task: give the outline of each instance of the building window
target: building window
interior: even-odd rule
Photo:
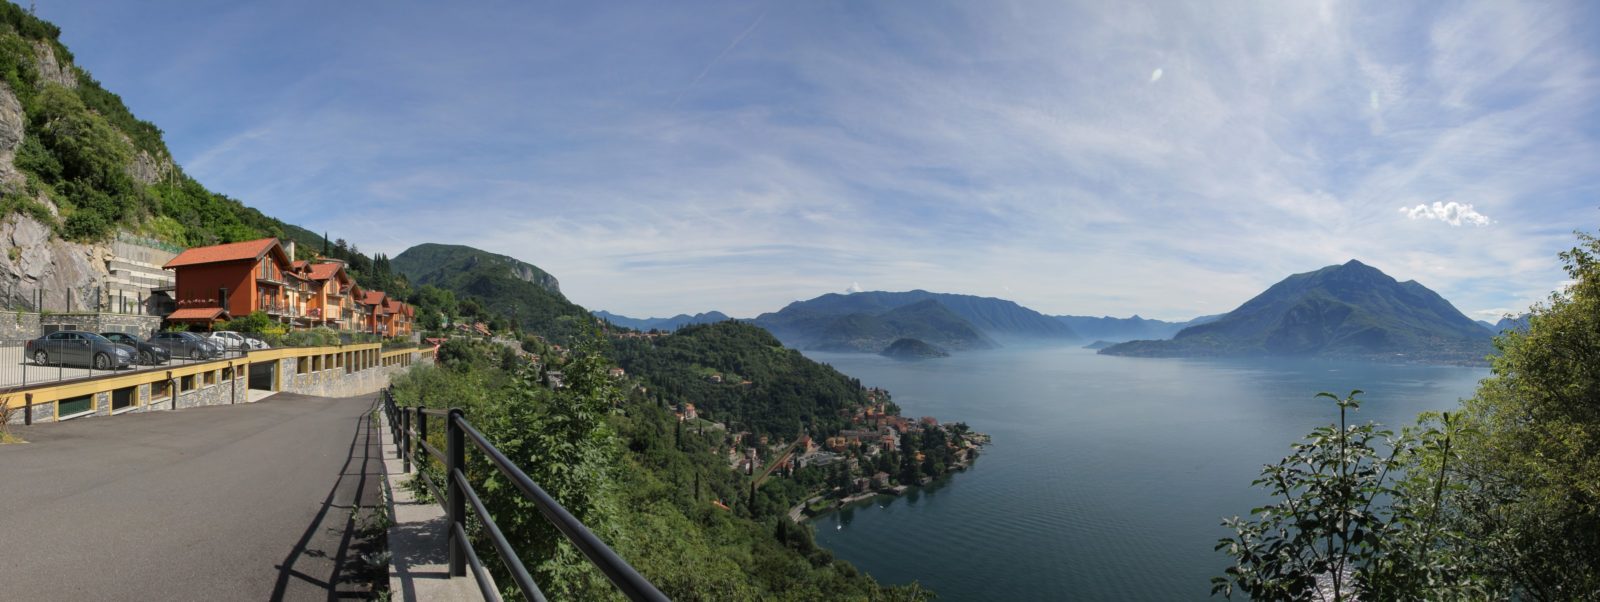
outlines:
[[[217,371],[208,371],[203,374],[204,385],[207,386],[215,385],[217,381]]]
[[[194,375],[181,376],[179,392],[187,392],[195,390],[195,379]]]
[[[234,372],[232,367],[226,367],[222,369],[222,374],[221,378],[225,381],[234,379]]]
[[[171,381],[167,380],[162,380],[151,383],[151,392],[150,396],[152,401],[169,398],[171,395]]]
[[[57,411],[58,419],[63,419],[92,412],[94,409],[94,394],[59,400],[57,406]]]
[[[116,411],[131,407],[134,405],[137,398],[136,387],[126,387],[111,391],[111,399],[112,411]]]

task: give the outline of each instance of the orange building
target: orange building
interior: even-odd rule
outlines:
[[[174,295],[178,309],[167,317],[169,322],[184,323],[209,328],[218,322],[261,310],[276,318],[289,318],[293,309],[289,292],[292,280],[299,280],[292,274],[290,258],[285,249],[275,237],[257,240],[188,249],[165,264],[163,268],[174,270],[176,275]]]
[[[273,237],[259,240],[188,249],[163,266],[176,272],[175,298],[178,308],[166,320],[209,328],[222,321],[262,311],[277,321],[298,328],[326,327],[342,330],[369,332],[389,337],[411,335],[415,309],[381,291],[365,291],[356,285],[340,260],[292,261],[293,242],[285,246]]]
[[[366,310],[366,331],[386,337],[408,336],[413,332],[414,308],[410,305],[393,298],[382,291],[366,291],[360,303]]]
[[[311,326],[322,326],[342,330],[355,330],[362,324],[355,321],[355,302],[352,298],[354,283],[345,270],[343,262],[325,260],[314,264],[306,261],[295,262],[293,271],[305,281],[304,304],[304,322]]]

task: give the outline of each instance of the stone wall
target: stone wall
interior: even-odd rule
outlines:
[[[47,326],[55,330],[72,329],[93,332],[125,332],[144,338],[159,329],[162,318],[155,316],[101,313],[42,314],[26,311],[0,311],[0,345],[18,345],[43,335]]]
[[[17,311],[5,311],[0,313],[0,345],[21,345],[26,341],[39,337],[42,332],[40,318],[40,314],[31,312]]]
[[[320,370],[308,369],[307,373],[300,373],[298,357],[282,359],[278,367],[282,391],[309,395],[329,397],[347,397],[373,393],[388,385],[391,376],[409,369],[410,365],[374,366],[365,370],[350,372],[343,366],[322,366]],[[411,352],[410,357],[411,365],[424,361],[418,352]]]
[[[55,326],[57,330],[72,329],[94,332],[124,332],[142,337],[146,337],[160,329],[161,318],[157,316],[101,313],[59,313],[45,315],[39,318],[41,331],[45,327]]]

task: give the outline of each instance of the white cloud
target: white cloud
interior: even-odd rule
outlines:
[[[1152,83],[1159,81],[1162,77],[1164,73],[1163,68],[1157,68],[1150,74],[1149,82]]]
[[[846,289],[846,293],[858,293],[864,290],[858,282],[852,282],[851,286]]]
[[[1476,211],[1471,204],[1461,204],[1453,201],[1447,203],[1435,202],[1431,205],[1421,204],[1411,208],[1400,208],[1400,212],[1412,220],[1427,219],[1442,221],[1454,226],[1460,226],[1464,223],[1479,226],[1486,226],[1492,222],[1488,217]]]

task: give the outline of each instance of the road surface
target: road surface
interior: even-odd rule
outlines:
[[[281,393],[263,402],[85,419],[15,429],[29,444],[0,446],[0,600],[323,600],[364,597],[368,587],[359,556],[369,550],[351,510],[357,502],[368,509],[381,506],[382,457],[371,414],[378,407],[377,396],[335,399]]]

